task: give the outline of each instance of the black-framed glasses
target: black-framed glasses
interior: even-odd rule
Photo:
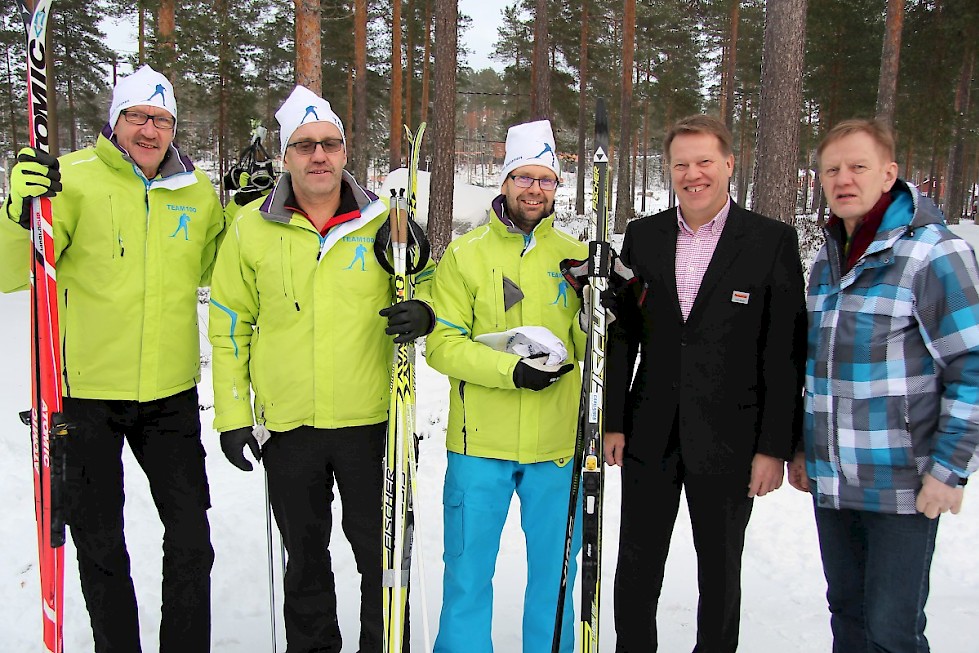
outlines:
[[[301,155],[306,156],[313,154],[317,146],[321,146],[325,153],[335,153],[341,150],[343,146],[343,139],[332,138],[319,141],[306,140],[290,143],[286,148],[294,148],[297,153]]]
[[[168,115],[150,115],[143,112],[124,110],[121,113],[127,122],[131,124],[140,126],[144,125],[151,119],[156,128],[163,130],[172,130],[175,126],[176,120],[172,117]]]
[[[520,175],[509,175],[509,178],[513,180],[514,184],[518,187],[523,188],[530,188],[536,180],[542,191],[553,191],[559,186],[559,180],[555,178],[537,178]]]

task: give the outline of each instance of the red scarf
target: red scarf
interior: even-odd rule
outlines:
[[[843,265],[842,274],[848,272],[865,252],[876,236],[877,232],[881,225],[887,209],[893,200],[890,192],[885,192],[870,211],[863,218],[857,225],[853,233],[848,235],[840,218],[831,213],[827,226],[833,232],[837,233],[843,254]]]

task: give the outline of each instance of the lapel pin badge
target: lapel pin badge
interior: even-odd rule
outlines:
[[[748,304],[750,295],[749,293],[742,291],[733,291],[731,298],[732,303],[744,304]]]

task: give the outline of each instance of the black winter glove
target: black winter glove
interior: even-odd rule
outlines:
[[[9,218],[26,229],[30,229],[30,211],[26,204],[34,197],[52,197],[62,190],[59,160],[50,154],[28,147],[20,150],[16,163],[11,171],[9,192],[5,209]]]
[[[243,471],[252,471],[253,467],[251,462],[247,460],[244,454],[245,445],[249,447],[256,461],[261,460],[261,447],[251,432],[253,427],[249,426],[220,433],[221,449],[228,461]]]
[[[606,311],[618,316],[620,307],[620,301],[625,290],[609,287],[600,292],[600,297],[601,305]]]
[[[384,332],[389,335],[396,335],[394,342],[400,344],[410,342],[431,332],[434,327],[434,316],[432,311],[425,303],[418,300],[411,300],[404,302],[400,302],[379,311],[380,315],[388,319],[388,325]]]
[[[574,369],[574,364],[566,363],[559,365],[546,365],[543,361],[543,357],[535,358],[522,358],[517,364],[513,372],[513,380],[516,387],[536,391],[545,389],[558,380],[561,376]]]

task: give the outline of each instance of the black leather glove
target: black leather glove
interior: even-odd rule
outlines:
[[[400,302],[379,311],[380,315],[388,319],[388,325],[384,332],[389,335],[396,335],[394,342],[400,344],[406,343],[428,334],[433,330],[435,321],[433,312],[425,303],[418,300],[411,300],[404,302]]]
[[[228,461],[243,471],[253,471],[252,463],[245,458],[244,451],[245,446],[249,447],[256,461],[261,460],[261,449],[258,442],[252,434],[252,427],[248,426],[220,433],[221,449]]]
[[[606,311],[611,313],[618,316],[620,307],[620,301],[624,292],[626,292],[624,288],[617,289],[610,287],[601,291],[600,296],[601,305]]]
[[[50,154],[28,147],[20,150],[16,163],[11,171],[9,192],[5,209],[9,218],[26,229],[30,229],[30,212],[26,205],[33,197],[52,197],[62,190],[59,160]]]
[[[545,389],[558,380],[561,376],[574,369],[574,364],[566,363],[559,365],[545,365],[543,356],[536,358],[522,358],[517,364],[513,372],[513,380],[516,387],[536,391]]]

